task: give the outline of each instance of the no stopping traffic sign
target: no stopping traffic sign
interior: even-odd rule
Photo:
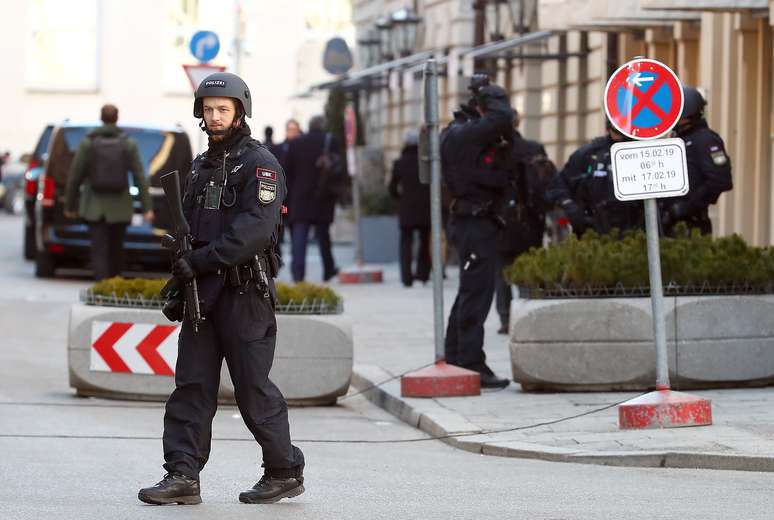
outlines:
[[[605,109],[609,120],[617,130],[627,137],[639,140],[656,138],[669,132],[679,120],[683,107],[683,95],[680,81],[674,72],[666,65],[655,60],[642,58],[630,61],[618,69],[610,78],[605,89],[604,100]]]

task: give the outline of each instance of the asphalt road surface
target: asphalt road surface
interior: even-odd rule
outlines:
[[[212,458],[202,476],[202,506],[147,506],[136,500],[137,489],[161,479],[161,435],[163,408],[161,404],[75,398],[67,383],[66,334],[69,306],[89,280],[76,275],[54,280],[34,280],[32,265],[21,260],[21,219],[0,215],[0,443],[0,519],[10,519],[234,519],[274,518],[281,519],[540,519],[544,520],[771,519],[774,515],[774,475],[764,473],[622,468],[552,463],[482,456],[456,450],[438,441],[369,445],[310,441],[411,439],[424,436],[356,396],[335,407],[299,408],[291,410],[291,429],[307,457],[306,493],[296,499],[268,506],[239,504],[237,494],[258,480],[260,454],[234,407],[221,407],[215,419]]]

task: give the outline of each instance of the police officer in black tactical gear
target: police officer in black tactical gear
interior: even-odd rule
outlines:
[[[638,201],[619,201],[614,194],[611,159],[611,148],[614,143],[627,140],[607,121],[607,135],[596,138],[589,143],[580,147],[571,155],[563,169],[550,182],[546,196],[549,201],[561,207],[569,220],[576,235],[580,236],[588,229],[592,229],[601,234],[608,234],[615,228],[621,233],[630,229],[641,229],[644,225],[644,215],[643,204]]]
[[[479,372],[482,387],[506,387],[510,381],[496,377],[486,363],[483,349],[484,324],[493,300],[497,259],[497,236],[503,220],[497,211],[499,202],[512,174],[508,169],[512,132],[512,110],[506,93],[501,87],[484,83],[473,88],[477,114],[468,106],[455,115],[455,119],[442,133],[441,151],[444,180],[453,198],[449,228],[449,235],[458,251],[461,265],[459,290],[450,314],[445,341],[445,356],[448,363]]]
[[[498,264],[496,278],[496,307],[501,323],[498,334],[507,334],[509,330],[510,310],[512,299],[512,292],[510,284],[505,278],[503,269],[511,265],[517,257],[531,248],[542,246],[546,225],[546,217],[547,203],[545,197],[547,185],[553,178],[557,169],[547,156],[546,150],[541,143],[524,138],[518,130],[520,119],[518,112],[513,109],[513,135],[511,153],[511,169],[514,173],[506,187],[502,203],[502,213],[505,223],[498,239]]]
[[[179,305],[179,314],[168,318],[182,320],[175,379],[176,387],[166,404],[163,440],[166,475],[160,482],[139,492],[139,499],[150,504],[200,504],[199,475],[210,455],[212,421],[216,411],[221,365],[225,357],[234,386],[236,401],[243,420],[262,450],[264,475],[253,488],[240,494],[239,501],[247,503],[271,503],[303,493],[304,454],[290,441],[287,404],[280,391],[268,378],[273,360],[277,330],[274,309],[277,296],[272,278],[276,275],[277,261],[273,254],[286,186],[284,172],[272,154],[252,137],[244,117],[251,117],[252,101],[248,87],[240,77],[229,73],[216,73],[205,78],[196,91],[193,114],[202,120],[201,127],[209,136],[209,149],[195,159],[185,185],[183,209],[190,226],[194,250],[173,262],[173,276],[181,281],[197,279],[203,319],[196,332]]]
[[[685,140],[687,165],[690,191],[681,197],[660,200],[661,217],[664,234],[671,237],[674,233],[674,226],[679,222],[685,222],[689,228],[698,228],[702,234],[712,234],[712,225],[708,215],[708,206],[717,202],[721,192],[732,190],[731,162],[726,152],[722,138],[709,128],[704,116],[705,99],[697,89],[690,87],[683,87],[684,105],[681,117],[675,129],[675,135]]]

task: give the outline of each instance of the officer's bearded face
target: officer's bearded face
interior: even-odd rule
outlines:
[[[236,106],[233,99],[225,97],[205,97],[203,100],[203,117],[208,130],[213,133],[212,138],[215,140],[223,139],[230,128],[234,126],[236,115]]]

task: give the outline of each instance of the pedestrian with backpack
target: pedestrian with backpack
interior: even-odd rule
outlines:
[[[116,126],[118,118],[118,107],[108,104],[101,108],[102,126],[89,133],[80,143],[72,163],[67,181],[64,211],[66,217],[72,219],[81,218],[88,223],[91,240],[91,260],[95,279],[100,280],[120,275],[124,266],[124,241],[126,229],[133,217],[133,199],[130,191],[129,176],[131,172],[134,187],[138,189],[145,221],[151,223],[154,218],[148,186],[137,143],[126,135]]]

